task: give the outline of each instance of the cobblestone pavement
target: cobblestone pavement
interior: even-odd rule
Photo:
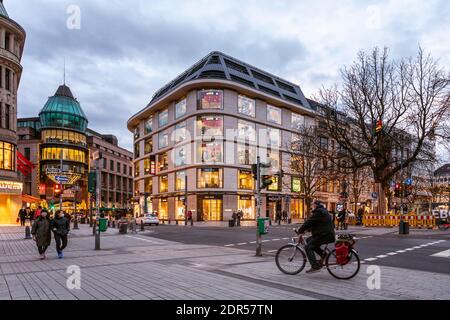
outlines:
[[[354,299],[450,299],[450,276],[446,275],[381,266],[381,290],[369,290],[367,286],[367,264],[362,266],[362,270],[355,279],[348,281],[339,281],[333,278],[325,271],[312,275],[285,276],[278,271],[272,257],[256,258],[251,252],[232,248],[204,245],[190,245],[154,238],[147,232],[134,235],[117,235],[117,230],[109,230],[101,239],[102,251],[94,251],[94,239],[88,226],[80,226],[81,230],[72,230],[64,260],[57,260],[53,242],[47,253],[48,260],[40,261],[33,241],[24,239],[24,229],[16,227],[0,227],[0,300],[36,300],[40,299],[85,300],[97,299],[108,300],[152,299],[159,300],[203,300],[207,299],[252,300],[266,300]],[[79,266],[81,271],[81,289],[69,290],[66,284],[70,275],[67,271],[68,266]]]

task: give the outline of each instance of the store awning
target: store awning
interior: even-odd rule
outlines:
[[[22,202],[31,203],[40,203],[41,201],[41,199],[30,196],[31,195],[22,194]]]

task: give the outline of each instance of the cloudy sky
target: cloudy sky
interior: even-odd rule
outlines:
[[[19,94],[19,117],[35,116],[62,82],[64,57],[67,65],[67,82],[88,116],[91,129],[117,135],[122,146],[131,149],[132,136],[125,127],[129,117],[147,105],[154,92],[211,51],[221,51],[300,85],[307,97],[311,96],[323,85],[328,86],[339,82],[339,68],[354,61],[358,50],[370,50],[375,46],[389,46],[394,57],[409,56],[416,52],[419,44],[441,60],[441,64],[447,68],[450,64],[450,2],[446,0],[390,0],[380,1],[342,0],[338,1],[306,0],[232,0],[228,1],[198,0],[94,0],[4,0],[9,16],[22,25],[27,32],[27,40],[23,61],[24,71]],[[81,13],[80,29],[67,28],[68,12],[72,5],[79,6]]]

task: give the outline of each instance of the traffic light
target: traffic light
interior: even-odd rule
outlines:
[[[62,192],[61,187],[59,184],[56,184],[54,190],[55,194],[60,194]]]
[[[96,173],[94,172],[90,172],[88,178],[88,191],[89,193],[94,194],[96,193],[97,177]]]
[[[258,176],[257,178],[258,172],[258,168],[257,164],[253,164],[252,167],[252,173],[255,180],[257,180]]]
[[[376,125],[376,129],[375,131],[377,135],[381,133],[383,129],[383,124],[382,120],[378,120],[380,121],[377,121]]]
[[[268,176],[262,176],[262,181],[260,189],[263,190],[267,188],[271,185],[273,184],[273,180],[272,177]]]
[[[397,183],[395,185],[395,189],[394,193],[395,197],[399,198],[401,197],[401,193],[402,187],[401,189],[401,184]]]

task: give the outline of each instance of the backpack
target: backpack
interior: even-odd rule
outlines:
[[[349,255],[355,243],[354,237],[351,235],[346,234],[338,235],[338,239],[335,246],[336,252],[336,260],[337,264],[342,265],[344,265],[348,263],[349,259]]]

